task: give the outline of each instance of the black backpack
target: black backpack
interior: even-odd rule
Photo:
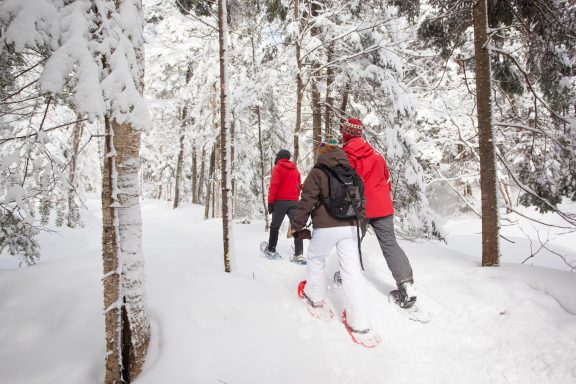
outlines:
[[[355,170],[349,166],[339,164],[334,167],[329,167],[323,164],[316,164],[313,168],[318,168],[324,172],[328,178],[328,183],[329,189],[327,198],[321,195],[319,204],[323,204],[330,215],[339,219],[356,218],[356,222],[358,238],[358,247],[361,265],[363,270],[361,250],[360,244],[365,232],[365,223],[363,211],[364,191],[364,185],[362,180]],[[362,231],[362,238],[359,236]]]
[[[331,216],[341,219],[350,218],[354,217],[360,220],[362,211],[362,204],[364,192],[364,185],[362,180],[352,167],[340,165],[331,168],[323,164],[316,164],[314,167],[323,171],[328,178],[329,192],[327,197],[321,196],[321,201],[324,205]]]

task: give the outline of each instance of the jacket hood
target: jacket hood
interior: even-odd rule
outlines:
[[[285,159],[279,159],[276,165],[288,170],[294,169],[296,168],[295,164],[291,161],[287,159],[283,158]]]
[[[353,138],[344,144],[343,149],[347,155],[359,159],[365,158],[371,156],[375,152],[368,142],[361,138]]]
[[[317,163],[325,165],[329,167],[333,167],[339,164],[341,165],[350,166],[350,164],[345,152],[340,148],[336,148],[326,153],[320,154],[317,159]]]

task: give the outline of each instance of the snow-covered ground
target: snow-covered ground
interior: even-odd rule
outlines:
[[[502,240],[502,267],[480,268],[480,221],[467,215],[447,221],[448,243],[401,242],[413,265],[421,307],[430,313],[431,321],[426,324],[411,321],[386,298],[394,283],[373,235],[362,245],[374,316],[374,327],[384,341],[375,349],[367,349],[353,343],[337,317],[327,324],[312,318],[296,296],[296,285],[304,278],[305,268],[285,260],[272,261],[259,257],[258,244],[267,238],[262,222],[234,225],[238,271],[227,275],[223,270],[220,220],[203,221],[203,207],[187,205],[174,211],[167,202],[143,201],[144,239],[149,303],[153,335],[147,362],[137,384],[181,383],[274,384],[330,384],[473,383],[576,384],[576,276],[556,254],[541,252],[522,266],[518,263],[530,256],[530,242],[521,230],[506,226],[502,233],[515,243]],[[94,384],[104,382],[104,334],[100,239],[100,202],[92,199],[84,216],[85,228],[74,230],[58,228],[58,233],[42,233],[42,262],[30,268],[18,268],[14,256],[0,255],[0,384]],[[575,234],[549,241],[548,247],[576,260]],[[281,237],[278,250],[286,256],[291,254],[291,240]],[[338,312],[343,300],[332,286],[328,294]],[[335,256],[329,259],[329,273],[336,270]]]

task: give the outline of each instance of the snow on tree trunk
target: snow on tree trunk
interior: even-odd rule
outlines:
[[[192,151],[192,158],[191,175],[192,183],[191,187],[192,193],[192,203],[197,205],[198,201],[198,195],[199,197],[198,191],[197,176],[198,178],[197,163],[197,150],[195,146],[193,146]]]
[[[187,107],[184,105],[181,117],[181,124],[179,142],[179,150],[177,158],[176,172],[175,179],[175,191],[174,195],[173,208],[178,208],[180,201],[180,191],[182,175],[182,171],[184,158],[184,145],[186,124],[185,122],[187,114]]]
[[[142,32],[142,3],[138,0],[118,0],[114,3],[116,15],[107,8],[99,9],[100,14],[105,16],[102,23],[110,28],[115,44],[106,54],[102,69],[102,86],[107,108],[105,123],[107,133],[102,187],[104,291],[106,338],[106,384],[132,382],[142,370],[150,338],[150,325],[147,315],[145,298],[144,259],[142,248],[142,224],[139,198],[140,138],[142,129],[149,124],[147,109],[142,97],[144,72],[143,68],[144,58]]]
[[[497,180],[495,160],[494,137],[492,119],[491,74],[490,59],[490,51],[487,45],[487,35],[488,21],[486,0],[480,0],[474,5],[473,12],[476,73],[476,87],[479,142],[481,199],[482,203],[482,266],[497,266],[499,262],[499,245],[498,241],[499,231],[497,195],[497,190],[496,186]]]
[[[295,52],[297,68],[296,87],[296,102],[294,139],[293,162],[298,165],[300,147],[299,149],[299,137],[301,130],[302,103],[303,93],[303,83],[301,71],[302,71],[301,51],[300,30],[300,19],[301,19],[299,6],[300,0],[294,0],[294,19],[296,22],[298,27],[296,32],[295,47]]]
[[[227,99],[228,95],[228,36],[227,17],[226,0],[218,0],[218,18],[220,65],[220,74],[221,86],[220,90],[221,110],[221,161],[222,185],[221,190],[223,234],[224,264],[225,272],[231,272],[235,269],[233,249],[232,206],[231,193],[232,193],[231,140],[230,113],[230,106]]]
[[[79,151],[80,140],[82,135],[84,123],[80,115],[77,115],[77,121],[75,124],[72,138],[70,160],[70,168],[68,180],[69,185],[68,188],[68,203],[67,226],[72,228],[75,227],[80,219],[78,208],[78,206],[74,197],[77,184],[76,180],[77,164],[77,158]]]
[[[264,156],[262,138],[262,131],[261,116],[260,107],[258,106],[254,109],[256,109],[256,113],[258,129],[258,144],[260,156],[260,186],[262,202],[265,222],[265,231],[268,231],[269,227],[269,214],[268,210],[266,197],[265,178],[265,171]]]
[[[312,66],[311,85],[311,96],[312,118],[312,132],[313,148],[315,148],[321,140],[322,130],[322,116],[320,102],[320,92],[318,86],[319,80],[318,71],[320,68],[320,64],[317,60],[313,60]],[[316,18],[320,12],[320,0],[316,2],[312,2],[310,6],[311,10],[311,15],[313,18],[313,23],[316,23]],[[314,37],[320,35],[320,27],[316,25],[313,25],[310,31],[311,36]],[[314,151],[314,161],[316,161],[317,155],[317,151]]]
[[[334,71],[332,66],[328,66],[326,71],[325,109],[324,113],[325,133],[326,137],[334,137],[336,133],[333,130],[331,126],[332,122],[333,108],[333,98],[331,95],[332,88],[332,84],[334,80]],[[329,63],[332,61],[334,53],[334,45],[335,44],[331,43],[328,48],[327,53],[327,62]]]

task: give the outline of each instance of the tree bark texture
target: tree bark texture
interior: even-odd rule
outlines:
[[[233,268],[232,251],[232,208],[231,195],[232,191],[231,182],[232,175],[231,160],[231,136],[230,117],[228,101],[228,46],[227,41],[228,37],[226,0],[218,0],[218,18],[220,65],[220,74],[221,84],[220,91],[221,113],[221,167],[222,183],[221,191],[223,234],[224,268],[226,272],[231,272]]]
[[[333,104],[334,100],[331,96],[331,91],[332,85],[334,78],[334,72],[333,67],[329,65],[326,70],[327,70],[326,86],[325,103],[324,117],[325,127],[325,137],[335,137],[335,133],[332,127],[333,109]],[[333,44],[330,44],[327,51],[327,62],[329,63],[332,61],[333,57],[334,48]]]
[[[215,158],[216,146],[214,145],[211,152],[209,166],[209,171],[207,180],[206,185],[206,190],[205,213],[205,219],[209,219],[209,213],[211,202],[212,191],[212,187],[214,182],[215,164]],[[212,204],[213,207],[213,201]]]
[[[106,373],[105,384],[113,383],[122,378],[122,372],[121,353],[122,349],[121,332],[122,326],[120,305],[121,291],[120,275],[119,273],[118,242],[115,223],[115,208],[113,208],[114,200],[112,196],[113,175],[115,166],[113,157],[105,156],[102,172],[102,221],[103,227],[102,236],[103,270],[104,276],[103,280],[104,296],[106,343]],[[105,141],[106,154],[112,147],[112,135],[106,134]],[[110,122],[106,118],[106,131],[110,132]]]
[[[311,97],[312,119],[312,125],[313,133],[312,137],[313,143],[313,148],[315,149],[322,140],[322,115],[320,101],[321,103],[321,98],[318,86],[319,79],[318,72],[321,64],[315,59],[312,64],[311,83]],[[310,3],[311,14],[314,23],[320,11],[320,0],[317,0]],[[311,29],[311,36],[314,37],[319,35],[321,31],[318,26],[313,26]],[[314,149],[314,161],[316,161],[317,155],[317,151]]]
[[[198,203],[204,202],[204,195],[203,193],[204,185],[206,162],[206,150],[204,145],[201,152],[200,171],[200,173],[198,183]]]
[[[173,209],[178,208],[180,201],[180,191],[182,175],[183,164],[184,158],[184,149],[185,133],[186,123],[185,123],[187,112],[187,108],[188,107],[184,106],[182,111],[180,132],[179,143],[179,150],[177,158],[176,170],[174,190],[174,194]]]
[[[192,194],[192,203],[194,204],[198,204],[198,185],[197,181],[198,177],[197,162],[197,150],[195,146],[193,146],[192,151],[192,161],[191,178],[192,186],[191,184]]]
[[[497,266],[499,262],[499,230],[497,196],[497,182],[492,114],[491,74],[490,57],[490,51],[487,45],[488,18],[487,13],[487,0],[479,0],[474,4],[473,11],[475,52],[476,74],[476,88],[479,142],[481,198],[482,204],[482,266]]]
[[[131,120],[131,115],[121,123],[115,119],[114,114],[119,112],[112,102],[113,106],[105,118],[106,131],[102,191],[103,229],[102,241],[103,257],[103,285],[104,291],[106,346],[106,365],[105,384],[131,383],[141,372],[145,359],[151,335],[145,297],[144,258],[142,248],[142,222],[141,218],[139,174],[140,166],[140,144],[141,132]],[[130,20],[131,30],[127,31],[124,21],[120,16],[123,12],[125,0],[116,0],[115,4],[116,10],[108,10],[109,17],[114,18],[115,23],[120,23],[114,32],[120,34],[131,41],[136,61],[139,65],[133,72],[132,79],[122,79],[127,82],[132,82],[141,95],[143,90],[144,60],[143,40],[141,39],[143,18],[141,0],[132,1],[127,6],[137,10],[140,20]],[[103,62],[103,79],[109,74],[108,59],[105,55]],[[120,39],[117,35],[112,38]]]
[[[72,228],[75,227],[79,219],[78,207],[74,198],[76,185],[77,159],[81,137],[83,132],[83,121],[81,121],[81,116],[77,115],[77,121],[75,124],[72,139],[71,150],[70,168],[68,182],[69,183],[68,190],[68,205],[67,226]]]
[[[295,52],[297,68],[296,85],[296,110],[294,136],[293,162],[298,166],[300,148],[299,150],[299,138],[301,130],[302,101],[303,95],[303,84],[301,72],[302,71],[300,31],[300,21],[301,17],[299,8],[300,0],[294,0],[294,20],[298,23],[297,36],[295,43]],[[266,228],[268,228],[268,214],[266,214]]]
[[[265,180],[265,174],[264,156],[262,138],[261,114],[259,105],[255,109],[256,113],[258,129],[258,144],[260,155],[260,187],[263,207],[265,223],[265,231],[268,231],[269,227],[269,215],[266,197]]]

